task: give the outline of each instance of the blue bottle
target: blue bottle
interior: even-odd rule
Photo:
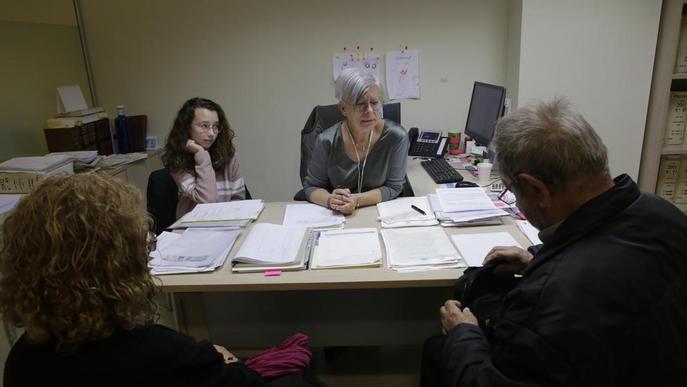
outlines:
[[[131,134],[129,130],[125,110],[123,105],[117,105],[117,116],[115,119],[115,126],[119,151],[120,154],[129,153],[133,150],[132,149]]]

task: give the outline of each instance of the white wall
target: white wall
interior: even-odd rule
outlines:
[[[505,85],[507,89],[507,97],[511,99],[511,107],[518,106],[518,91],[520,63],[520,53],[522,10],[522,0],[511,0],[508,4],[508,19],[507,42],[506,73],[506,78]]]
[[[636,180],[638,173],[661,7],[661,0],[523,0],[520,58],[518,103],[522,105],[533,99],[549,99],[556,95],[567,97],[598,132],[609,149],[609,161],[612,174],[627,173]]]
[[[166,136],[177,109],[188,97],[203,96],[216,100],[225,110],[237,133],[237,150],[248,185],[253,195],[269,200],[289,200],[299,188],[300,131],[314,105],[334,103],[330,60],[334,52],[357,46],[382,52],[406,46],[420,50],[422,97],[419,101],[402,101],[402,120],[405,127],[463,131],[473,80],[504,84],[508,0],[451,0],[413,1],[351,0],[344,2],[325,0],[196,1],[170,0],[124,0],[113,2],[82,0],[82,13],[92,62],[99,105],[113,113],[116,104],[125,104],[130,114],[149,114],[149,130],[161,139]]]
[[[0,0],[0,31],[0,83],[2,89],[0,99],[0,161],[16,156],[44,154],[47,150],[43,132],[46,125],[46,120],[56,115],[56,87],[61,85],[80,84],[85,96],[90,95],[78,32],[75,22],[71,1],[34,0],[20,3]],[[38,11],[42,9],[45,4],[45,12]]]

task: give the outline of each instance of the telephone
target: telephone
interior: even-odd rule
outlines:
[[[411,128],[408,132],[409,139],[410,141],[409,156],[436,158],[442,157],[446,153],[448,144],[447,137],[442,137],[442,132],[420,131],[416,128]]]

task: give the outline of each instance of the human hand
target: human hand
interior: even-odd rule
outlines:
[[[338,188],[333,190],[331,195],[329,204],[331,208],[335,210],[340,212],[345,215],[349,215],[353,213],[356,207],[357,202],[357,198],[352,194],[348,188]]]
[[[192,154],[195,154],[199,152],[204,150],[204,148],[193,140],[192,139],[188,139],[186,143],[186,150]]]
[[[521,273],[527,266],[533,257],[527,250],[514,246],[496,246],[488,253],[483,262],[483,266],[496,261],[500,261],[495,268],[494,271],[498,273]]]
[[[461,302],[454,300],[447,300],[444,305],[440,309],[440,313],[443,333],[446,334],[458,325],[464,323],[478,325],[478,320],[467,307],[461,311]]]
[[[230,352],[224,347],[219,345],[214,345],[213,343],[213,346],[217,352],[221,354],[223,356],[225,364],[229,364],[233,363],[238,362],[238,358]]]

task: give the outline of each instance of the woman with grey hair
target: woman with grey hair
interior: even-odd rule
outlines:
[[[322,132],[317,138],[304,183],[304,191],[309,201],[346,214],[351,214],[359,207],[368,206],[397,197],[401,193],[405,180],[407,155],[409,144],[405,129],[393,122],[382,118],[381,109],[383,103],[381,85],[372,73],[364,69],[350,68],[343,71],[336,81],[336,96],[339,101],[338,106],[345,119]]]

